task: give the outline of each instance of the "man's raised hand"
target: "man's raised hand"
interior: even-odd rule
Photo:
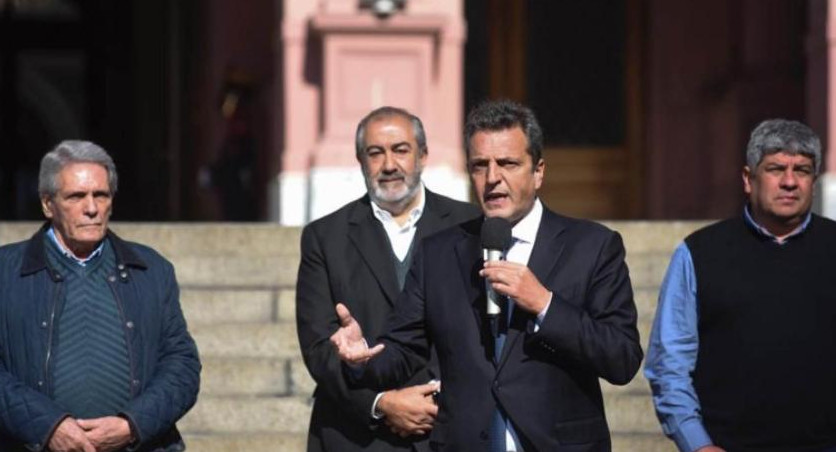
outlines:
[[[336,304],[336,310],[340,325],[340,328],[329,338],[342,361],[352,365],[359,365],[364,364],[370,359],[380,353],[384,347],[382,343],[369,348],[363,336],[362,330],[359,324],[351,315],[347,307],[341,303]]]

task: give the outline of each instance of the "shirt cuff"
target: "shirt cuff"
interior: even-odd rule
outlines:
[[[371,417],[375,420],[380,420],[384,418],[385,414],[381,412],[377,409],[378,403],[381,397],[383,396],[384,392],[379,392],[376,396],[371,407]]]
[[[699,419],[689,419],[681,424],[676,432],[671,436],[680,451],[687,452],[692,452],[697,450],[702,447],[712,445],[712,441]]]
[[[553,292],[549,292],[550,297],[545,307],[538,313],[534,322],[533,332],[538,332],[543,321],[548,311],[553,298]]]

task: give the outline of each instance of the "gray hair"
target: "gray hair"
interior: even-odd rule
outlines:
[[[365,116],[359,123],[357,127],[355,140],[356,155],[359,161],[363,153],[365,146],[365,135],[368,124],[377,120],[393,117],[401,117],[411,122],[418,149],[422,154],[427,152],[426,136],[421,119],[404,109],[388,106],[384,106],[374,110]]]
[[[752,131],[747,148],[746,157],[747,166],[753,171],[765,156],[781,152],[785,152],[792,155],[800,154],[811,158],[814,162],[814,174],[818,175],[821,167],[821,145],[819,137],[807,126],[797,121],[781,119],[770,119],[762,122]]]
[[[92,163],[102,165],[108,172],[108,184],[112,196],[116,194],[118,182],[118,177],[115,165],[111,157],[103,148],[92,142],[76,140],[65,140],[60,143],[43,157],[41,161],[39,173],[38,189],[41,196],[53,197],[59,190],[58,175],[65,166],[75,163]]]
[[[527,138],[527,153],[531,156],[534,169],[542,157],[543,143],[543,132],[533,111],[529,108],[519,103],[507,100],[488,100],[481,103],[472,109],[467,116],[464,133],[465,145],[468,155],[470,154],[470,140],[478,132],[488,131],[493,132],[511,129],[517,127],[521,128]]]

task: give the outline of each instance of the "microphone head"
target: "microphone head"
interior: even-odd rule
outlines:
[[[512,240],[512,227],[509,221],[503,218],[495,217],[489,217],[484,220],[481,229],[481,244],[483,249],[498,250],[505,250],[509,248]]]

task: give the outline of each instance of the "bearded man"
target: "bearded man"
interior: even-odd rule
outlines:
[[[422,185],[421,175],[428,153],[424,128],[419,118],[400,108],[383,107],[370,112],[358,125],[356,135],[356,155],[365,179],[367,194],[331,214],[308,225],[303,232],[301,242],[302,255],[297,282],[296,301],[298,337],[305,362],[317,385],[308,438],[308,451],[366,451],[427,450],[426,438],[438,410],[431,395],[438,390],[438,370],[434,358],[416,373],[401,387],[381,392],[349,387],[342,374],[340,362],[328,338],[340,327],[335,308],[337,303],[345,303],[373,337],[382,333],[386,318],[403,286],[416,244],[424,237],[445,228],[476,217],[480,213],[475,206],[434,194]]]

